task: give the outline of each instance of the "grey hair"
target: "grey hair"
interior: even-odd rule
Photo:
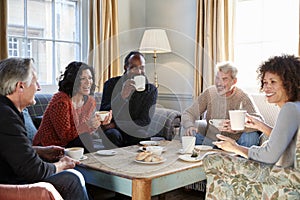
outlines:
[[[24,82],[29,87],[33,78],[33,70],[32,64],[33,60],[29,58],[6,58],[8,59],[1,60],[0,63],[0,94],[5,96],[8,95],[12,94],[15,90],[18,82]]]
[[[229,72],[231,72],[231,76],[234,80],[237,76],[238,71],[235,65],[234,64],[234,63],[227,61],[226,62],[222,62],[217,64],[216,66],[217,70],[227,74]]]

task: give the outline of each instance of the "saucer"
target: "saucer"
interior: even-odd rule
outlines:
[[[109,156],[115,155],[118,153],[116,151],[112,150],[99,150],[96,152],[98,155]]]
[[[149,151],[149,150],[148,146],[143,147],[145,146],[143,146],[138,148],[140,149],[138,150],[143,151]],[[162,152],[165,152],[166,150],[166,148],[164,147],[162,147]],[[156,147],[160,147],[162,146],[158,146]]]
[[[148,146],[154,146],[159,145],[159,142],[157,141],[141,141],[139,142],[141,145]]]
[[[191,157],[191,155],[190,154],[186,154],[184,155],[180,155],[179,158],[184,161],[189,162],[196,162],[201,161],[203,156],[199,157]]]
[[[155,162],[147,162],[143,161],[135,160],[135,162],[143,164],[151,165],[155,164],[159,164],[164,162],[167,160],[163,158],[162,160]]]
[[[88,157],[85,155],[84,155],[78,160],[81,161],[86,160]]]

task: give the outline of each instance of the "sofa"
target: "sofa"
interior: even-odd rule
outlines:
[[[157,137],[162,137],[168,140],[172,140],[178,131],[181,121],[181,112],[171,109],[165,108],[157,104],[153,118],[152,116],[152,121],[148,129],[149,132]],[[41,122],[43,114],[44,113],[49,102],[52,97],[52,94],[37,93],[35,96],[36,104],[28,107],[28,112],[32,121],[28,120],[27,121],[25,116],[25,123],[28,127],[27,129],[29,133],[29,138],[32,138],[35,132],[35,128],[38,128]],[[95,93],[94,95],[96,102],[96,109],[99,110],[101,103],[102,93]],[[24,115],[26,115],[26,111],[25,109]],[[34,126],[32,124],[28,125],[33,122]]]
[[[235,157],[223,154],[207,155],[203,160],[203,164],[206,171],[207,182],[206,189],[206,199],[218,199],[222,200],[231,199],[247,199],[251,200],[262,199],[300,199],[300,126],[297,135],[294,166],[284,168],[273,165],[268,165],[239,157]],[[254,100],[260,111],[265,118],[265,121],[273,126],[279,110],[279,109],[265,102],[262,96],[255,96]]]

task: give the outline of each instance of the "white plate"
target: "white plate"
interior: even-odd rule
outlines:
[[[212,146],[204,145],[195,145],[195,149],[202,150],[210,150],[214,148]]]
[[[162,163],[166,161],[166,159],[162,159],[161,161],[155,162],[147,162],[143,161],[135,160],[135,162],[143,164],[148,164],[149,165]]]
[[[139,150],[142,151],[147,151],[147,147],[139,147]],[[162,152],[165,152],[166,150],[166,148],[164,147],[162,147]],[[158,147],[160,147],[159,145]]]
[[[116,151],[112,150],[98,150],[96,153],[100,155],[109,156],[115,155],[118,153]]]
[[[157,141],[140,141],[139,143],[142,145],[150,146],[154,146],[159,144],[159,142]]]
[[[183,155],[180,155],[179,158],[184,161],[191,162],[196,162],[201,161],[202,157],[191,157],[191,154],[187,154]]]
[[[85,155],[84,155],[78,160],[81,161],[86,160],[88,157]]]

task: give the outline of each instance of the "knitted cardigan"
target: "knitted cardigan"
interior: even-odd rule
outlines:
[[[96,103],[94,98],[92,96],[88,96],[88,99],[82,107],[75,109],[72,104],[71,98],[67,94],[63,92],[57,92],[52,98],[45,112],[40,126],[33,140],[33,145],[44,145],[42,146],[53,145],[66,146],[69,142],[75,139],[79,134],[88,132],[89,133],[96,130],[88,126],[87,122],[95,111],[96,107]]]

